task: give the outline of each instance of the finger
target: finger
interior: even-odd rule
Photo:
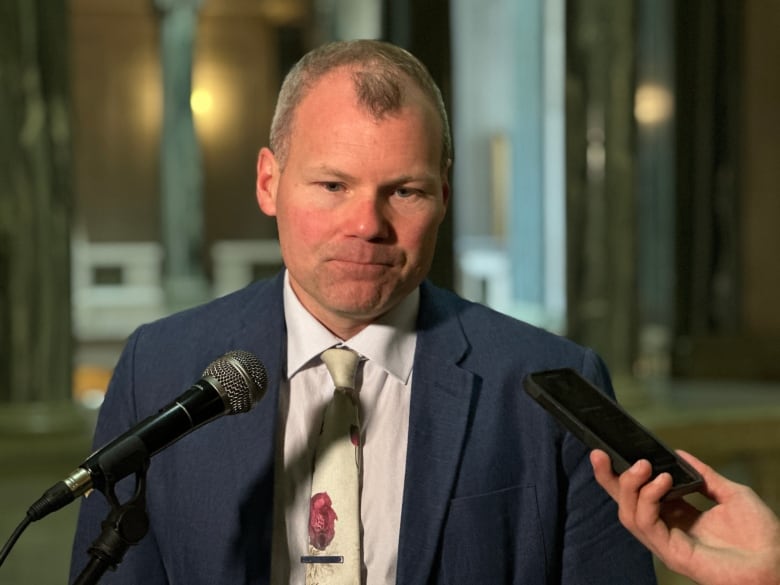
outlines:
[[[661,500],[669,491],[673,485],[673,479],[670,473],[664,472],[643,485],[640,489],[639,497],[644,502],[655,502],[660,504]]]
[[[652,469],[650,463],[645,460],[639,460],[618,477],[619,489],[617,499],[619,506],[619,517],[621,521],[629,530],[633,530],[636,526],[636,515],[640,489],[647,481],[651,475]]]
[[[686,508],[691,506],[681,499],[665,502],[661,500],[673,485],[673,480],[670,474],[662,473],[651,481],[644,484],[638,492],[633,513],[632,524],[626,525],[636,538],[655,554],[664,559],[669,550],[674,533],[677,540],[688,540],[686,534],[680,531],[672,532],[672,526],[684,530],[690,527],[690,521],[685,521],[685,517],[691,515],[686,513]]]
[[[717,502],[721,502],[733,494],[740,489],[740,485],[728,479],[700,460],[693,455],[683,450],[677,450],[677,453],[701,475],[704,481],[704,487],[701,491],[704,495]]]
[[[610,457],[607,453],[601,450],[595,449],[590,454],[590,459],[594,472],[594,476],[597,482],[616,501],[619,493],[619,487],[618,476],[614,474],[612,470]]]
[[[661,500],[666,493],[671,489],[673,482],[672,476],[668,473],[661,473],[651,481],[643,485],[638,493],[635,520],[637,526],[644,532],[650,533],[657,532],[659,528],[663,528],[662,532],[668,532],[662,521],[659,527],[659,521],[661,514]]]
[[[680,449],[676,449],[676,453],[685,461],[689,464],[701,474],[705,475],[711,472],[712,468],[690,453],[684,450]]]
[[[624,493],[631,493],[633,498],[637,495],[641,487],[648,482],[652,474],[652,467],[648,460],[640,459],[633,464],[629,469],[620,476],[620,483],[621,495]]]

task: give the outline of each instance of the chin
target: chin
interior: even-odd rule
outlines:
[[[382,291],[373,291],[369,293],[354,290],[349,293],[341,295],[337,298],[330,299],[330,306],[333,311],[354,319],[363,320],[370,320],[379,316],[388,310],[393,304],[391,295],[385,296]]]
[[[378,317],[388,310],[390,307],[383,304],[371,303],[355,303],[354,301],[350,303],[341,303],[331,305],[333,312],[356,321],[361,321],[368,322]]]

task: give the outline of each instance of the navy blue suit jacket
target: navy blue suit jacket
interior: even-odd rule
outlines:
[[[642,584],[655,582],[650,554],[618,524],[615,505],[593,479],[586,448],[522,392],[522,378],[531,371],[571,366],[611,393],[608,374],[601,360],[590,350],[424,283],[421,290],[396,582],[402,585],[445,584]],[[285,362],[286,335],[282,304],[282,279],[280,275],[199,307],[139,328],[131,337],[119,361],[99,417],[94,444],[98,447],[161,408],[196,381],[210,362],[232,349],[252,351],[268,367],[268,393],[250,413],[220,418],[193,432],[153,458],[148,472],[147,501],[151,524],[148,536],[130,550],[116,572],[107,574],[101,582],[152,585],[261,584],[269,582],[274,482],[273,475],[279,386]],[[83,502],[74,547],[72,579],[88,561],[86,552],[107,512],[105,498],[97,492]]]

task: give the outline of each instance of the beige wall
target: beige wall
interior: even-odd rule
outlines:
[[[158,241],[160,237],[158,162],[162,115],[161,70],[159,60],[158,15],[151,0],[129,0],[117,1],[74,0],[71,4],[71,86],[73,94],[76,216],[90,241]],[[279,82],[274,24],[260,11],[246,3],[235,3],[229,11],[219,7],[226,2],[211,1],[200,11],[192,87],[209,90],[213,100],[210,112],[195,118],[204,164],[204,218],[206,245],[216,240],[275,236],[273,222],[258,212],[254,196],[255,159],[259,148],[265,144]]]
[[[157,202],[159,193],[157,160],[161,117],[161,90],[156,19],[150,3],[136,0],[106,8],[96,8],[92,2],[75,0],[71,5],[71,80],[74,144],[74,182],[77,225],[86,229],[88,238],[94,241],[117,240],[157,240],[159,236]]]

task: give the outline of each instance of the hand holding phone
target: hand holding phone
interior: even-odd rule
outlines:
[[[619,474],[641,459],[647,459],[652,465],[652,478],[666,471],[672,476],[673,484],[665,499],[674,498],[700,489],[704,482],[697,471],[613,400],[572,369],[566,368],[533,373],[527,376],[524,382],[525,391],[570,431],[590,448],[598,448],[609,454],[614,471]]]

